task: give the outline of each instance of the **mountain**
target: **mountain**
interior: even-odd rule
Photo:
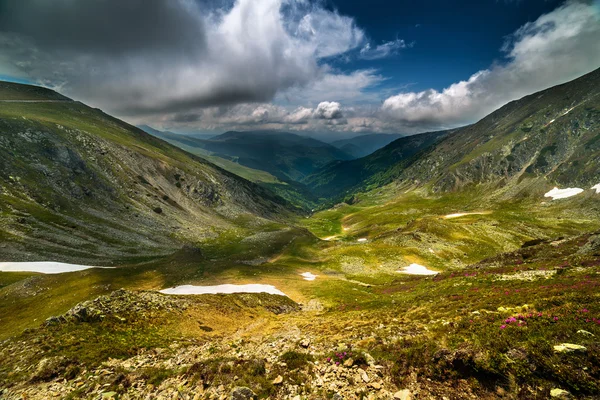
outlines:
[[[587,188],[600,183],[600,68],[575,80],[533,94],[507,104],[475,124],[458,130],[437,145],[433,150],[401,172],[397,180],[407,183],[430,184],[435,191],[453,191],[483,183],[488,184],[495,188],[510,187],[518,191],[521,186],[536,182],[540,187],[536,190],[547,190],[555,185]]]
[[[1,260],[37,259],[41,257],[56,260],[83,260],[95,264],[117,259],[129,259],[148,255],[169,254],[187,244],[194,246],[205,239],[218,237],[217,233],[240,229],[239,220],[253,221],[256,227],[269,223],[291,213],[291,206],[268,190],[228,172],[200,158],[185,152],[126,123],[50,90],[11,83],[0,83],[0,239]]]
[[[338,199],[358,191],[378,187],[394,180],[405,186],[409,185],[430,186],[435,191],[454,191],[483,183],[510,191],[547,191],[555,185],[589,187],[600,183],[600,68],[573,81],[544,90],[509,103],[472,125],[448,131],[422,134],[401,138],[368,156],[355,160],[332,163],[302,180],[317,196]]]
[[[268,172],[281,179],[298,181],[319,168],[333,161],[351,159],[352,157],[335,147],[317,140],[290,133],[282,132],[259,131],[251,132],[239,132],[231,131],[215,137],[208,141],[205,148],[217,154],[228,156],[243,165]]]
[[[228,171],[251,181],[269,189],[296,206],[305,209],[311,209],[317,206],[318,199],[311,193],[309,189],[302,184],[289,179],[279,179],[267,171],[251,168],[239,163],[239,159],[213,153],[205,149],[206,144],[205,140],[190,136],[166,131],[160,131],[146,125],[141,125],[139,128],[152,135],[160,138],[184,150],[203,158],[220,167]]]
[[[281,180],[289,180],[298,181],[319,168],[333,161],[350,159],[353,157],[330,145],[317,140],[285,132],[263,131],[242,132],[230,131],[209,140],[205,140],[189,137],[175,138],[181,143],[187,146],[199,148],[218,156],[256,170],[266,171]],[[173,134],[163,133],[163,137],[174,140]]]
[[[202,139],[182,134],[179,134],[167,131],[161,131],[146,125],[140,125],[139,128],[148,133],[154,136],[164,140],[192,154],[199,156],[224,169],[253,182],[258,183],[269,183],[278,182],[277,178],[267,172],[246,167],[229,159],[218,156],[203,148],[205,144]]]
[[[450,398],[454,399],[539,398],[600,398],[600,371],[598,362],[600,262],[600,195],[588,185],[599,183],[600,117],[598,71],[579,79],[508,104],[472,126],[400,138],[365,158],[328,164],[306,181],[331,199],[361,191],[354,200],[306,215],[291,212],[288,204],[265,189],[86,105],[33,90],[34,101],[22,102],[11,88],[0,87],[10,101],[0,101],[0,260],[84,260],[92,265],[114,265],[58,274],[2,271],[0,280],[0,397],[8,399],[86,398],[298,398]],[[583,187],[588,190],[571,198],[552,201],[542,194],[554,185]],[[233,284],[245,284],[264,293],[230,293]]]
[[[371,185],[380,186],[393,180],[405,166],[423,151],[449,134],[450,130],[426,133],[404,137],[396,140],[379,150],[365,157],[354,160],[333,162],[302,180],[318,197],[341,199],[344,195]]]
[[[404,136],[401,134],[368,134],[347,139],[337,140],[330,143],[334,146],[356,158],[364,157],[387,145],[393,141]]]
[[[0,81],[0,99],[26,102],[29,101],[41,101],[45,102],[54,101],[70,101],[71,99],[52,90],[46,88],[30,85],[21,84],[17,83]]]

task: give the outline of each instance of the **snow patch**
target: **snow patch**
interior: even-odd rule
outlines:
[[[75,264],[71,264],[58,262],[43,261],[41,262],[0,262],[0,271],[7,272],[34,272],[48,274],[54,274],[80,271],[93,268],[115,268],[113,267],[106,267],[88,266]]]
[[[227,284],[221,284],[223,285],[207,286],[184,285],[160,290],[159,292],[164,294],[183,295],[214,294],[250,293],[266,293],[285,296],[285,294],[271,285],[261,284],[247,284],[243,285]]]
[[[444,219],[450,219],[457,218],[470,215],[482,215],[491,213],[489,212],[464,212],[462,213],[457,213],[449,214],[444,216]]]
[[[406,274],[415,275],[436,275],[440,272],[431,270],[424,266],[414,263],[408,266],[397,272]]]
[[[305,273],[300,274],[304,279],[305,280],[310,281],[314,281],[316,279],[317,275],[315,275],[309,272],[305,272]]]
[[[591,189],[596,191],[597,194],[600,194],[600,184],[596,184],[598,185],[593,186]]]
[[[367,238],[360,238],[356,241],[361,242],[366,242],[367,240]]]
[[[580,188],[574,188],[558,189],[556,186],[555,188],[548,192],[543,196],[548,197],[552,197],[553,200],[566,198],[574,196],[579,194],[583,192],[584,190]]]

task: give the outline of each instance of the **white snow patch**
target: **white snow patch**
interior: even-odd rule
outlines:
[[[449,214],[444,216],[445,219],[450,219],[457,218],[470,215],[482,215],[491,213],[489,212],[464,212],[462,213],[457,213]]]
[[[160,290],[159,292],[164,294],[185,295],[212,294],[252,293],[266,293],[286,296],[285,294],[273,286],[264,284],[247,284],[243,285],[227,284],[221,284],[223,285],[207,286],[184,285]]]
[[[431,270],[424,266],[414,263],[408,266],[403,268],[401,271],[397,271],[397,272],[406,274],[415,275],[436,275],[440,272]]]
[[[356,241],[361,242],[366,242],[367,240],[367,238],[360,238]]]
[[[34,272],[48,274],[54,274],[79,271],[94,268],[115,268],[113,267],[106,267],[88,266],[75,264],[71,264],[58,262],[43,261],[41,262],[0,262],[0,271],[7,272]]]
[[[548,192],[543,196],[548,197],[552,197],[553,200],[566,198],[574,196],[579,194],[583,192],[584,190],[580,188],[574,188],[558,189],[556,186],[555,188]]]
[[[593,186],[591,189],[596,191],[597,194],[600,194],[600,184],[596,184],[598,185]]]
[[[305,280],[310,281],[314,281],[318,275],[315,275],[309,272],[305,272],[305,273],[300,274],[304,279]]]

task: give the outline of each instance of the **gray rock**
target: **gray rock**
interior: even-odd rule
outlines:
[[[600,252],[600,235],[594,235],[589,237],[588,241],[582,246],[578,252],[578,254],[599,254]]]
[[[246,387],[237,387],[232,390],[232,391],[229,397],[229,400],[254,400],[258,399],[258,398],[254,392],[250,389]]]

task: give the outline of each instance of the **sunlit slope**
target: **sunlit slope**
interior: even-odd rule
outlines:
[[[406,183],[431,184],[435,190],[454,190],[482,183],[490,183],[495,189],[506,186],[517,187],[530,178],[541,179],[538,191],[544,191],[556,185],[563,186],[572,185],[586,189],[600,182],[600,68],[573,81],[530,95],[506,105],[475,124],[464,128],[451,135],[439,144],[431,152],[401,172],[398,180]]]
[[[181,150],[134,127],[78,102],[71,101],[51,91],[4,84],[6,96],[0,103],[0,236],[1,242],[0,259],[31,259],[46,258],[91,261],[101,263],[111,260],[167,253],[186,244],[195,244],[229,229],[241,229],[252,224],[254,229],[272,219],[282,218],[290,213],[287,203],[269,191]],[[17,101],[18,93],[25,93],[26,102]]]

